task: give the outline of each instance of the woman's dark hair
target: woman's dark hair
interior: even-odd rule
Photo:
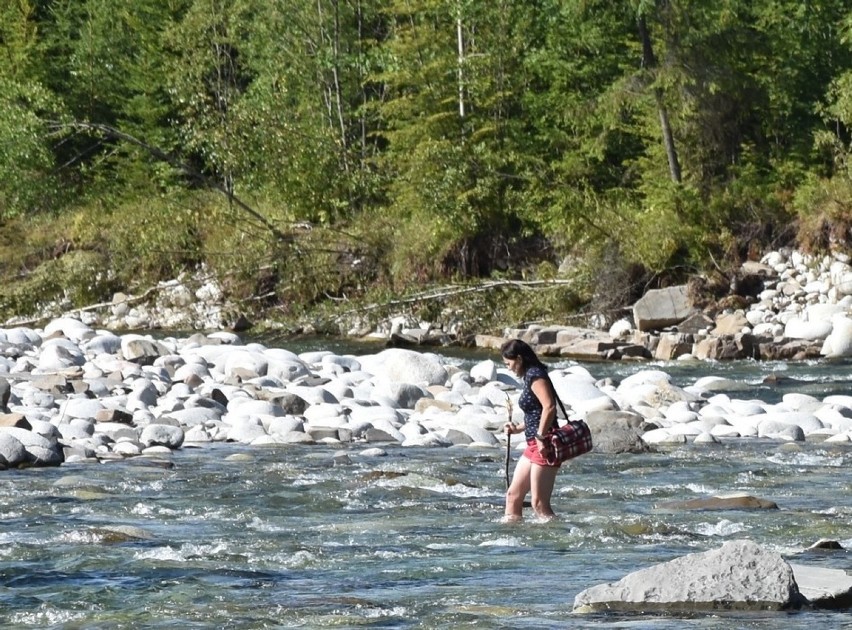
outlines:
[[[533,350],[527,343],[519,339],[511,339],[502,344],[501,349],[501,357],[512,360],[520,358],[522,367],[524,372],[536,365],[547,371],[547,367],[542,363]]]

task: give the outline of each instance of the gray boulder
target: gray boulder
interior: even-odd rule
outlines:
[[[594,452],[614,454],[621,453],[637,453],[646,452],[651,449],[641,436],[642,432],[641,427],[645,420],[639,415],[631,412],[613,411],[595,411],[587,414],[586,421],[591,430]]]
[[[11,387],[8,381],[0,376],[0,413],[8,413],[8,403],[10,398],[11,392]]]
[[[302,413],[307,404],[315,404],[328,403],[335,404],[339,403],[339,399],[330,392],[325,387],[313,387],[301,385],[293,385],[287,388],[287,392],[282,394],[276,392],[275,396],[276,400],[287,413],[296,414]],[[298,404],[302,406],[301,410],[297,409]]]
[[[132,440],[137,439],[138,435],[137,429],[122,423],[110,422],[99,422],[94,425],[95,435],[101,435],[106,437],[112,441],[117,441],[121,439],[127,439]]]
[[[104,407],[103,403],[99,400],[86,397],[76,397],[67,399],[61,403],[60,413],[61,417],[72,418],[90,419],[95,418],[99,411],[101,411]]]
[[[58,440],[45,437],[29,430],[18,428],[7,427],[0,429],[0,433],[10,436],[22,444],[28,456],[26,462],[34,466],[51,466],[60,465],[63,460],[63,453],[59,444]]]
[[[61,435],[61,439],[66,441],[79,440],[85,440],[91,437],[94,431],[93,423],[80,419],[73,419],[73,420],[59,424],[57,428]]]
[[[439,359],[434,355],[397,348],[391,348],[374,355],[362,357],[361,362],[363,369],[374,376],[392,381],[415,384],[424,386],[445,384],[448,377],[446,370]]]
[[[471,444],[474,441],[468,433],[454,429],[448,429],[443,432],[443,437],[454,446]]]
[[[37,467],[58,466],[62,464],[64,460],[64,451],[61,445],[57,441],[53,441],[47,444],[30,444],[26,445],[27,452],[32,457],[32,465]]]
[[[634,322],[639,331],[656,330],[679,323],[691,315],[695,310],[691,303],[686,285],[664,288],[649,291],[634,304],[633,311]]]
[[[0,432],[0,463],[8,467],[16,467],[28,461],[29,457],[23,444],[13,436],[4,432]]]
[[[46,373],[62,371],[71,368],[85,365],[85,358],[81,350],[72,342],[66,339],[58,338],[45,342],[38,357],[38,366],[39,370]]]
[[[181,425],[185,427],[191,427],[199,425],[204,425],[209,422],[218,422],[221,418],[223,414],[222,409],[203,406],[198,406],[180,410],[176,410],[169,413],[170,417],[178,420]]]
[[[269,435],[286,435],[295,431],[300,432],[304,432],[304,423],[302,419],[292,415],[281,417],[271,417],[264,421],[264,427]]]
[[[795,564],[791,564],[796,581],[803,596],[805,596],[811,605],[817,608],[836,609],[847,609],[852,608],[852,577],[845,570]]]
[[[394,409],[413,409],[418,401],[424,398],[432,398],[431,394],[423,388],[415,384],[380,380],[375,387],[373,399],[377,399],[380,396],[387,400]]]
[[[361,364],[357,357],[351,356],[340,356],[331,354],[323,357],[322,362],[324,364],[332,364],[340,366],[350,372],[356,372],[361,370]]]
[[[227,441],[249,444],[256,439],[267,435],[267,432],[260,420],[252,416],[246,417],[236,417],[229,420],[226,438]]]
[[[165,446],[171,449],[177,449],[183,444],[184,438],[184,432],[181,428],[166,424],[150,424],[143,429],[143,430],[138,440],[147,447],[154,446]]]
[[[134,334],[128,334],[121,337],[121,354],[124,359],[141,365],[152,365],[157,358],[170,354],[169,349],[163,344],[150,338]]]
[[[277,393],[270,395],[265,391],[261,391],[258,396],[265,396],[267,400],[274,403],[283,410],[284,415],[302,415],[309,406],[309,402],[299,395],[291,392]]]
[[[80,320],[73,317],[61,317],[52,320],[45,325],[43,335],[45,338],[57,335],[61,335],[68,339],[78,342],[92,338],[96,334],[89,326]]]
[[[117,354],[121,348],[121,338],[110,332],[100,332],[80,346],[90,356],[94,356],[102,354]]]
[[[618,582],[597,585],[581,592],[575,597],[574,612],[582,613],[614,611],[647,612],[651,611],[782,610],[800,607],[807,601],[800,593],[791,566],[777,553],[766,550],[751,541],[738,540],[726,543],[719,549],[689,555],[629,574]]]
[[[494,446],[499,446],[500,442],[497,438],[494,433],[482,427],[473,419],[462,420],[452,429],[465,434],[474,442]],[[466,440],[461,443],[467,443]],[[453,439],[453,443],[456,443]]]

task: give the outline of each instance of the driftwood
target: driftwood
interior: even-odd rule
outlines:
[[[439,300],[466,294],[483,292],[499,288],[512,287],[522,290],[538,290],[571,284],[570,280],[537,280],[529,281],[501,280],[487,282],[472,286],[447,285],[386,302],[370,304],[349,309],[338,314],[336,318],[344,318],[354,314],[409,305],[432,300]],[[78,313],[95,311],[115,305],[115,301],[108,301],[75,308],[68,309],[64,314],[71,315]],[[51,314],[46,314],[31,319],[11,322],[7,321],[4,325],[31,326],[48,320],[61,315]],[[139,295],[127,296],[123,301],[127,303],[135,303],[143,301],[159,290],[163,288],[160,284],[149,288]],[[275,293],[269,293],[259,296],[252,296],[239,302],[246,303],[271,297]],[[578,314],[579,318],[587,315]]]
[[[82,307],[68,309],[62,315],[67,315],[72,316],[76,313],[95,311],[100,309],[109,307],[119,303],[136,303],[144,300],[162,287],[155,286],[149,288],[141,294],[136,296],[128,296],[120,302],[111,301],[92,304]],[[17,326],[31,326],[52,319],[61,315],[53,315],[46,314],[31,319],[12,322],[8,321],[3,325],[8,326],[12,325]]]
[[[367,312],[389,307],[407,305],[425,301],[442,299],[466,294],[483,292],[498,288],[509,287],[514,287],[524,290],[533,290],[573,284],[568,280],[546,280],[526,281],[503,280],[499,281],[491,281],[473,286],[461,286],[451,285],[433,289],[395,300],[391,300],[383,303],[376,303],[348,310],[340,314],[341,317],[363,312]]]

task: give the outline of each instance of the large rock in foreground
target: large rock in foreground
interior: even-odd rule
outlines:
[[[574,612],[583,613],[606,611],[646,612],[658,611],[765,610],[781,610],[799,607],[806,601],[799,591],[792,568],[778,553],[767,551],[751,541],[740,540],[726,543],[719,549],[687,555],[665,563],[632,573],[614,583],[597,585],[583,591],[575,597]]]

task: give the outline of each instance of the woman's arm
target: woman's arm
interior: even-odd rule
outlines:
[[[507,434],[510,435],[523,432],[525,429],[525,423],[517,424],[513,422],[508,422],[504,424],[504,429]]]
[[[538,430],[539,435],[544,435],[553,428],[556,416],[556,403],[553,391],[549,380],[545,378],[537,378],[531,385],[531,389],[534,394],[542,406],[541,418]]]

